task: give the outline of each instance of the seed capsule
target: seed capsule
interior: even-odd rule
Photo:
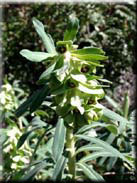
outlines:
[[[88,102],[88,104],[94,104],[95,102],[93,99],[89,99]]]
[[[89,71],[89,67],[87,66],[85,66],[81,68],[81,72],[83,73],[87,73]]]
[[[69,85],[71,88],[75,88],[75,84],[72,82],[70,82]]]
[[[57,49],[58,52],[61,53],[65,53],[66,51],[66,47],[64,46],[59,46]]]

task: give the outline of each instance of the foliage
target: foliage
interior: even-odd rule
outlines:
[[[24,48],[32,50],[38,51],[39,47],[43,52],[44,47],[39,39],[32,26],[30,19],[34,16],[46,24],[45,29],[46,27],[47,32],[50,32],[56,42],[63,39],[62,31],[67,25],[67,18],[70,14],[74,13],[79,18],[80,22],[80,26],[77,38],[78,42],[79,48],[83,48],[85,46],[99,47],[103,49],[109,57],[109,62],[102,68],[97,72],[114,82],[112,86],[115,86],[119,80],[118,76],[120,75],[122,70],[126,70],[130,66],[137,68],[133,66],[135,62],[135,54],[134,43],[136,31],[135,26],[136,19],[135,16],[135,6],[128,4],[111,4],[107,3],[101,4],[84,3],[74,4],[70,3],[66,4],[48,3],[46,4],[32,4],[28,5],[18,4],[14,4],[4,5],[3,47],[5,68],[5,74],[7,74],[10,81],[14,81],[14,78],[18,78],[21,82],[21,87],[26,89],[30,88],[32,90],[36,88],[35,82],[44,70],[43,64],[32,63],[28,63],[25,59],[18,54],[20,50]],[[26,34],[28,35],[26,38]],[[35,42],[32,40],[36,40]]]
[[[14,113],[15,109],[17,108],[19,104],[19,100],[21,96],[24,96],[24,92],[21,89],[17,88],[18,84],[19,83],[14,83],[14,84],[13,88],[5,79],[5,83],[2,87],[2,89],[0,93],[0,116],[2,125],[3,125],[3,129],[0,129],[1,133],[1,142],[0,142],[3,148],[3,158],[4,160],[3,165],[3,170],[4,174],[2,175],[7,178],[6,179],[7,181],[10,177],[11,179],[12,174],[19,170],[23,168],[25,164],[27,164],[29,160],[29,156],[31,155],[31,150],[27,143],[28,142],[25,142],[22,148],[18,151],[17,150],[17,142],[20,137],[24,132],[22,128],[23,124],[28,124],[25,118],[23,117],[22,117],[17,120]],[[3,119],[5,123],[3,123]],[[15,95],[16,92],[16,97]],[[10,157],[9,155],[10,152]]]
[[[44,128],[46,131],[39,138],[36,145],[28,168],[26,169],[25,174],[20,180],[29,180],[34,179],[34,176],[45,168],[47,172],[46,178],[52,180],[66,180],[70,179],[83,180],[87,179],[94,180],[104,180],[101,172],[97,172],[93,162],[98,162],[98,158],[105,157],[109,157],[112,161],[119,159],[124,163],[126,168],[130,170],[134,167],[134,161],[132,158],[131,151],[126,151],[120,148],[119,151],[111,145],[111,143],[106,140],[99,134],[95,133],[94,128],[98,129],[98,127],[105,127],[109,132],[111,136],[117,136],[122,133],[124,134],[129,123],[127,119],[99,104],[99,99],[104,98],[104,92],[102,88],[106,86],[99,83],[102,82],[110,82],[103,79],[96,75],[96,67],[102,67],[102,62],[107,59],[104,52],[101,49],[93,47],[88,47],[81,49],[77,49],[78,46],[74,44],[75,38],[78,28],[78,19],[71,15],[69,22],[68,27],[64,34],[64,40],[56,42],[57,48],[55,48],[54,43],[50,35],[45,33],[43,24],[33,17],[33,23],[36,30],[43,42],[48,53],[33,52],[25,49],[20,52],[22,56],[33,62],[49,62],[47,70],[43,72],[37,83],[42,85],[40,89],[32,94],[16,111],[16,115],[19,116],[26,113],[26,111],[33,112],[42,104],[46,104],[48,102],[48,107],[56,111],[58,116],[58,120],[55,130],[54,128],[50,129],[49,125],[43,122],[39,117],[35,117],[32,121],[31,126],[31,130],[24,133],[19,139],[17,147],[20,148],[24,143],[28,136],[35,130]],[[36,162],[33,159],[39,144],[47,133],[53,136],[49,137],[46,145],[50,144],[48,151],[40,161]],[[45,101],[50,97],[50,102]],[[86,145],[81,144],[83,141]]]

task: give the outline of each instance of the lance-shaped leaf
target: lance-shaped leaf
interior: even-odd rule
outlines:
[[[58,159],[55,166],[53,173],[52,180],[55,181],[57,180],[61,180],[62,176],[65,166],[67,159],[67,158],[61,155]]]
[[[56,127],[54,139],[53,144],[52,150],[54,159],[56,160],[54,161],[58,161],[59,157],[62,155],[64,147],[65,140],[66,134],[66,129],[64,125],[64,121],[63,119],[59,119]]]
[[[91,89],[86,87],[81,84],[79,84],[78,89],[83,92],[89,94],[96,95],[97,96],[104,97],[104,93],[103,89]]]
[[[48,80],[50,75],[53,71],[56,65],[56,63],[54,63],[49,67],[48,68],[48,69],[41,74],[39,79],[37,83],[40,84],[44,84],[46,80],[47,81]]]
[[[56,55],[54,54],[47,53],[41,52],[32,51],[25,49],[24,49],[20,51],[20,54],[27,59],[33,62],[41,62],[47,59],[48,58],[53,57]]]
[[[17,145],[17,149],[18,149],[23,145],[30,134],[35,130],[41,127],[36,127],[34,128],[33,129],[29,131],[24,133],[19,139]]]
[[[76,54],[72,53],[72,56],[74,56],[80,59],[84,60],[95,61],[102,60],[106,60],[109,58],[107,56],[96,54]]]
[[[87,80],[86,76],[82,74],[71,74],[71,77],[75,80],[82,83],[85,83]]]
[[[132,166],[134,165],[121,153],[115,148],[104,141],[94,137],[91,137],[87,135],[74,135],[79,139],[83,139],[91,142],[92,143],[96,144],[101,147],[103,148],[102,155],[98,153],[100,153],[101,152],[96,152],[99,154],[94,153],[94,154],[96,157],[103,156],[107,156],[118,157],[122,159],[124,161],[125,161]],[[93,157],[94,159],[93,154],[89,155],[88,156],[81,159],[80,161],[89,161],[93,159]]]
[[[59,41],[55,44],[58,46],[65,45],[70,45],[70,46],[74,43],[70,40],[68,41]]]
[[[88,47],[86,48],[80,49],[71,51],[72,53],[81,55],[90,54],[95,54],[104,55],[105,53],[102,49],[93,47]]]
[[[35,18],[32,19],[36,32],[37,31],[38,34],[41,38],[47,51],[47,52],[55,54],[54,53],[56,54],[55,45],[54,47],[53,41],[49,35],[45,33],[44,26],[40,21]]]
[[[103,107],[103,116],[104,116],[110,119],[115,121],[119,121],[120,123],[119,129],[119,133],[122,133],[125,129],[128,122],[128,120],[120,115],[105,107]]]
[[[77,163],[78,166],[82,169],[84,173],[90,180],[95,181],[103,181],[104,183],[104,181],[103,177],[99,174],[90,166],[84,163]]]
[[[30,110],[31,113],[35,111],[41,104],[44,100],[45,98],[49,93],[49,89],[46,84],[44,87],[38,90],[31,95],[24,103],[20,105],[18,109],[17,109],[15,113],[17,117],[21,116],[22,115],[27,111]]]
[[[56,58],[56,62],[52,63],[46,70],[47,71],[45,71],[41,74],[39,79],[37,83],[39,84],[43,84],[48,80],[52,73],[57,71],[59,68],[63,66],[63,58],[65,58],[61,55]]]
[[[76,17],[72,16],[70,16],[68,26],[66,31],[65,32],[64,37],[64,41],[69,41],[70,40],[74,41],[79,27],[79,21]]]
[[[27,174],[23,175],[20,180],[20,181],[24,181],[22,182],[27,181],[29,180],[29,183],[33,178],[34,180],[34,176],[42,169],[45,168],[47,164],[46,160],[44,160],[39,163],[32,169],[27,172]]]

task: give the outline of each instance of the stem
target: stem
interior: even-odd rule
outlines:
[[[68,164],[69,172],[72,176],[72,179],[75,179],[75,165],[76,161],[75,156],[75,141],[73,133],[73,128],[67,128],[66,141],[66,145],[68,152],[69,150],[68,160]]]

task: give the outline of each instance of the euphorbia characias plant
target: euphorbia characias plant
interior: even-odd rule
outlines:
[[[53,180],[57,179],[61,173],[58,171],[63,171],[67,161],[67,169],[72,179],[76,179],[76,166],[78,165],[85,173],[89,178],[94,174],[93,170],[88,168],[86,164],[76,163],[76,140],[80,135],[75,136],[74,134],[83,126],[91,124],[100,119],[103,113],[103,107],[98,101],[104,97],[104,90],[101,88],[106,86],[99,83],[102,82],[110,82],[96,75],[96,67],[103,67],[102,61],[107,60],[107,57],[102,49],[93,47],[87,47],[80,49],[74,43],[79,26],[79,22],[77,18],[73,16],[70,16],[68,25],[67,29],[64,34],[64,40],[56,42],[56,47],[50,35],[45,33],[44,27],[42,23],[34,17],[33,19],[33,23],[36,30],[38,34],[42,40],[46,49],[46,52],[41,52],[31,51],[24,49],[19,53],[27,59],[33,62],[49,62],[48,68],[41,75],[37,83],[43,86],[42,88],[34,93],[28,100],[21,105],[16,112],[16,115],[19,116],[28,110],[32,113],[39,107],[46,98],[46,97],[50,95],[52,99],[50,106],[55,109],[59,119],[56,127],[55,134],[56,138],[54,138],[53,147],[53,156],[56,163]],[[65,156],[63,152],[68,152]],[[91,138],[94,144],[96,142]],[[99,176],[96,171],[95,174]],[[108,157],[110,154],[108,151]],[[96,148],[94,146],[93,150]]]

